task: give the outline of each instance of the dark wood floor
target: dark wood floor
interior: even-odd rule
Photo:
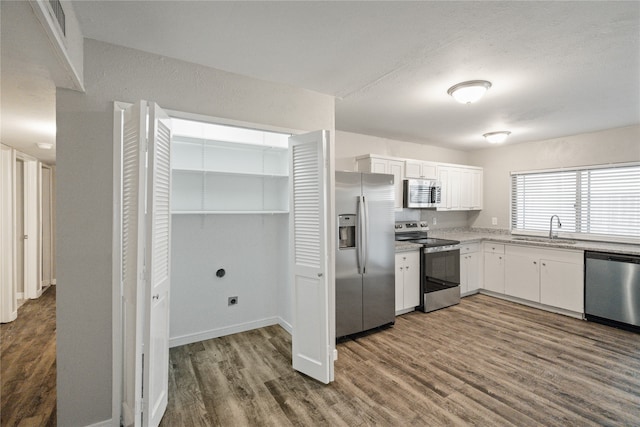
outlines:
[[[161,425],[174,427],[229,425],[283,426],[334,425],[352,426],[369,425],[538,425],[577,426],[600,425],[640,426],[640,335],[541,311],[486,296],[477,295],[463,299],[460,305],[433,313],[412,313],[398,317],[395,327],[338,344],[339,359],[336,363],[336,381],[327,387],[293,371],[290,366],[291,346],[289,335],[277,326],[270,327],[171,349],[169,405]],[[1,377],[1,426],[55,426],[55,288],[51,288],[39,300],[29,301],[21,308],[17,322],[0,325]]]
[[[26,301],[18,310],[18,318],[13,322],[0,325],[0,426],[56,426],[56,294],[55,285],[47,289],[39,299]]]
[[[278,326],[270,327],[171,349],[169,405],[162,426],[258,425],[262,426],[307,425],[413,425],[570,426],[609,425],[640,426],[640,335],[549,313],[482,295],[464,298],[460,305],[433,313],[411,313],[397,318],[395,327],[339,344],[334,384],[325,386],[293,371],[290,366],[290,337]]]

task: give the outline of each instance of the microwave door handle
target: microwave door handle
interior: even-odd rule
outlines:
[[[358,196],[357,205],[357,213],[358,223],[356,229],[356,253],[358,273],[362,274],[364,269],[363,268],[364,259],[363,246],[364,214],[364,207],[363,196]]]

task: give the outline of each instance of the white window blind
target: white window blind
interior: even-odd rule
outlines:
[[[550,216],[558,215],[563,223],[560,231],[566,233],[631,238],[640,238],[640,165],[622,165],[620,166],[600,166],[559,171],[527,172],[512,173],[511,216],[512,231],[549,231]]]

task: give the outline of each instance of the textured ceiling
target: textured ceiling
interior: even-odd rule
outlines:
[[[465,149],[484,147],[482,133],[504,129],[512,131],[510,142],[537,140],[636,124],[640,116],[640,2],[226,2],[101,2],[74,2],[84,35],[90,37],[266,80],[283,82],[336,96],[336,124],[338,129],[385,137]],[[445,92],[452,84],[471,79],[487,79],[494,85],[481,102],[471,105],[456,104]]]
[[[461,149],[485,148],[482,133],[503,129],[512,131],[508,143],[545,139],[637,124],[640,116],[640,2],[595,1],[583,2],[490,2],[444,2],[396,1],[382,2],[304,1],[296,2],[132,1],[73,1],[73,5],[85,37],[134,48],[261,79],[280,82],[336,96],[336,127],[342,130]],[[8,23],[2,15],[2,92],[4,105],[12,89],[5,83],[7,72],[24,79],[22,99],[35,114],[54,116],[52,80],[47,70],[29,66],[22,70],[19,61],[5,62],[6,51],[16,47],[7,42],[9,31],[28,30],[29,25]],[[445,93],[452,84],[471,79],[489,79],[494,85],[478,104],[459,105]],[[3,141],[7,121],[3,116]],[[37,97],[49,98],[48,105]]]

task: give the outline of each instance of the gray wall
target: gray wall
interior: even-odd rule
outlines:
[[[510,172],[515,171],[548,169],[599,164],[640,161],[640,125],[548,140],[495,147],[470,152],[470,163],[484,168],[484,205],[482,211],[470,214],[469,225],[473,227],[508,229],[510,213]],[[491,225],[491,217],[498,218],[498,226]]]
[[[57,95],[57,277],[57,369],[58,425],[65,426],[87,425],[111,418],[112,372],[112,279],[113,115],[113,101],[134,102],[139,99],[152,100],[169,109],[262,124],[303,130],[334,129],[334,101],[332,97],[284,85],[266,82],[130,49],[85,39],[84,48],[84,73],[86,94],[58,88]]]

